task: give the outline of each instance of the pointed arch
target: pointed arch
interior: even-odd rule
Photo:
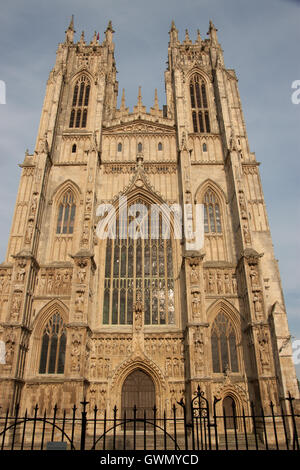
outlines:
[[[36,317],[33,326],[33,335],[32,339],[33,343],[32,352],[30,363],[30,371],[35,371],[36,374],[63,374],[64,372],[66,344],[67,340],[67,331],[66,326],[69,319],[69,311],[65,304],[56,298],[47,303],[40,311]]]
[[[195,193],[194,200],[196,204],[203,204],[204,214],[204,223],[205,245],[206,259],[216,261],[224,261],[228,260],[228,243],[227,238],[228,234],[227,223],[227,207],[226,209],[227,200],[223,190],[216,183],[209,179],[208,179],[199,185]]]
[[[68,259],[69,253],[72,253],[73,243],[76,239],[76,235],[78,231],[76,221],[80,218],[79,210],[81,202],[81,192],[77,184],[70,180],[67,180],[58,186],[54,192],[50,201],[52,205],[51,226],[53,228],[49,238],[49,249],[48,253],[49,259],[57,261],[64,261]]]
[[[55,312],[58,311],[62,317],[65,323],[67,323],[69,319],[69,310],[67,306],[61,300],[57,299],[53,299],[43,306],[36,316],[33,325],[34,332],[34,336],[38,338],[43,330],[44,326]]]
[[[228,301],[220,300],[213,305],[208,313],[210,329],[212,364],[212,373],[223,373],[229,370],[234,373],[240,372],[241,367],[241,360],[238,348],[241,342],[241,334],[240,319],[237,311]]]
[[[189,87],[190,103],[192,120],[193,132],[196,133],[211,133],[210,111],[208,91],[207,81],[203,77],[202,73],[195,72],[189,75]]]
[[[94,76],[87,67],[81,67],[80,70],[78,70],[71,76],[70,81],[70,86],[73,90],[73,88],[76,83],[80,78],[83,75],[87,76],[91,83],[95,82],[95,78]]]
[[[195,196],[194,197],[195,203],[201,203],[203,200],[203,198],[208,189],[210,189],[214,192],[215,192],[218,198],[222,204],[228,204],[228,200],[222,188],[214,181],[209,178],[206,179],[206,180],[201,183],[200,183],[195,192]]]
[[[137,290],[141,291],[144,307],[144,323],[155,325],[175,324],[175,304],[174,245],[170,218],[166,204],[157,204],[160,200],[141,187],[135,187],[128,193],[123,205],[112,211],[108,225],[114,223],[114,237],[110,235],[105,244],[105,268],[102,324],[133,324],[133,305]]]
[[[230,319],[233,323],[237,331],[237,334],[240,328],[241,322],[241,317],[239,312],[231,302],[230,302],[226,299],[218,299],[208,308],[207,313],[207,317],[209,324],[212,324],[216,316],[219,312],[222,312],[226,314]]]
[[[88,107],[90,99],[91,85],[91,80],[88,73],[81,71],[81,72],[72,83],[71,107],[69,125],[70,128],[87,128]]]
[[[193,68],[189,70],[187,74],[186,81],[189,83],[192,77],[197,74],[198,75],[202,78],[201,79],[205,81],[206,85],[209,85],[211,82],[211,80],[208,74],[202,69],[196,66],[193,67]]]
[[[79,187],[75,182],[70,179],[68,179],[62,183],[56,188],[52,194],[50,201],[51,204],[55,204],[62,198],[63,194],[69,191],[72,191],[77,202],[78,201],[79,203],[80,197],[82,193]]]
[[[152,380],[155,386],[156,402],[157,407],[162,409],[163,405],[162,398],[166,389],[167,385],[164,375],[156,363],[146,356],[142,355],[142,357],[134,357],[127,359],[120,364],[114,372],[111,381],[111,396],[116,397],[117,403],[112,403],[120,408],[121,404],[121,394],[123,385],[125,381],[130,374],[137,370],[140,370],[147,374]]]

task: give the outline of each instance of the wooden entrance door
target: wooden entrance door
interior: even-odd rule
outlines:
[[[133,409],[135,405],[137,409],[136,417],[142,419],[144,418],[144,412],[146,412],[146,418],[153,418],[153,408],[155,405],[155,387],[153,382],[149,375],[138,369],[129,375],[124,382],[122,390],[122,418],[124,417],[124,413],[126,410],[126,419],[132,419],[134,415]]]
[[[227,429],[234,429],[234,419],[233,408],[235,404],[234,399],[229,396],[228,396],[224,398],[223,402],[223,406],[224,414],[226,417],[226,425]]]

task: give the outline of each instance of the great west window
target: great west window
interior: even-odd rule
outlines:
[[[139,226],[140,236],[134,236],[132,218],[128,213],[117,216],[115,238],[108,238],[106,242],[106,253],[103,312],[103,324],[132,324],[134,303],[137,290],[141,291],[144,308],[144,323],[156,325],[175,324],[173,263],[172,254],[172,239],[165,236],[163,219],[161,212],[151,211],[150,204],[146,204],[141,200],[136,200],[134,204],[142,204],[145,210],[137,217],[142,221]]]

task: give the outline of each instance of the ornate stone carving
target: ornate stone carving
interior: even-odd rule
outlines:
[[[71,372],[74,373],[79,373],[81,368],[81,363],[80,358],[81,360],[81,355],[82,335],[79,333],[73,333],[72,335],[71,348]]]
[[[204,276],[205,284],[205,290],[206,294],[219,295],[235,295],[237,292],[237,284],[236,275],[233,268],[205,268]]]
[[[31,243],[34,229],[34,223],[33,219],[29,219],[28,222],[27,228],[25,236],[25,244],[29,244]]]
[[[23,292],[20,290],[15,290],[13,294],[11,306],[11,313],[10,317],[12,321],[18,321],[20,313],[22,302],[22,298]]]
[[[199,291],[196,290],[192,292],[192,317],[193,321],[195,321],[200,320],[201,310],[201,295]]]
[[[37,283],[37,293],[40,295],[66,295],[70,294],[72,275],[72,269],[42,268],[39,275]]]
[[[5,338],[6,351],[5,356],[5,364],[9,366],[12,366],[13,358],[14,357],[15,345],[16,337],[14,332],[13,329],[9,329],[6,333]]]
[[[263,327],[258,330],[257,336],[257,340],[259,348],[259,357],[261,368],[262,374],[270,372],[270,355],[269,344],[268,335],[264,328]]]

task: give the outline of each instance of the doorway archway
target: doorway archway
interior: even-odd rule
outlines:
[[[144,419],[144,411],[147,417],[153,417],[153,408],[156,402],[155,397],[155,386],[153,381],[149,375],[140,369],[137,369],[127,376],[123,384],[122,391],[121,405],[122,413],[122,419],[124,416],[124,412],[126,412],[126,419],[132,419],[134,415],[133,409],[136,405],[136,417],[140,419]]]
[[[226,396],[223,401],[223,410],[224,414],[226,417],[226,425],[227,429],[234,429],[234,415],[235,403],[234,399],[230,396]]]

